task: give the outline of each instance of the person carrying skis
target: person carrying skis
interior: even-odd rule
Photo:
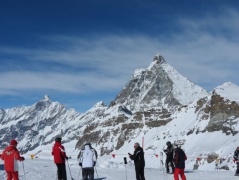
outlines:
[[[24,161],[25,159],[24,157],[20,156],[20,154],[16,146],[17,146],[18,143],[17,142],[15,139],[13,139],[10,141],[10,145],[7,147],[6,147],[1,156],[1,159],[4,160],[4,168],[7,174],[7,180],[19,180],[18,167],[17,159],[19,161]]]
[[[170,164],[172,169],[172,173],[174,173],[174,169],[173,158],[173,146],[169,140],[166,144],[167,146],[167,147],[164,151],[166,155],[166,160],[165,164],[167,173],[169,173],[169,162]]]
[[[96,163],[98,156],[97,152],[93,147],[92,149],[91,143],[87,142],[89,143],[85,143],[83,147],[79,153],[77,157],[79,160],[79,164],[82,168],[82,179],[85,180],[94,180],[94,167],[96,164]]]
[[[175,150],[174,151],[173,161],[175,165],[174,174],[174,180],[179,180],[179,177],[178,176],[180,175],[182,180],[186,180],[186,177],[184,173],[185,165],[185,160],[187,160],[187,157],[185,153],[180,147],[176,146]]]
[[[63,145],[61,143],[62,138],[61,137],[58,137],[55,139],[55,143],[53,147],[52,148],[52,154],[54,157],[54,163],[56,164],[57,168],[57,170],[58,180],[67,180],[66,169],[65,160],[68,160],[68,156],[66,154],[65,149]]]
[[[129,153],[127,154],[129,154],[129,158],[132,160],[134,160],[135,167],[136,177],[137,180],[145,180],[144,173],[145,162],[143,149],[140,147],[139,143],[135,143],[134,146],[134,153],[133,155]]]
[[[236,163],[237,164],[237,168],[235,174],[235,176],[239,176],[239,147],[237,147],[234,153],[233,159],[234,157],[234,163]]]

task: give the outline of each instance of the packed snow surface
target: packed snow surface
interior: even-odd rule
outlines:
[[[56,176],[56,167],[52,160],[40,159],[26,159],[24,163],[19,163],[19,170],[20,180],[53,180],[57,179]],[[128,180],[132,180],[136,179],[135,177],[134,164],[127,164],[126,166],[122,163],[117,165],[113,163],[107,162],[109,163],[97,164],[95,174],[95,179],[98,173],[98,177],[105,177],[109,180],[122,180],[126,179],[126,174]],[[238,180],[239,177],[234,177],[234,172],[230,171],[220,170],[214,170],[210,171],[206,170],[201,170],[195,171],[186,168],[186,174],[187,179],[192,180],[228,180],[226,179],[234,180]],[[161,169],[157,169],[145,168],[145,178],[148,180],[158,180],[156,179],[165,180],[173,180],[173,174],[165,174]],[[76,160],[72,159],[66,164],[68,180],[72,178],[71,177],[75,180],[81,179],[81,170]],[[2,160],[0,163],[0,179],[2,180],[6,179],[5,172],[1,169],[3,169]],[[22,169],[24,164],[24,170]],[[23,173],[25,169],[25,174]]]

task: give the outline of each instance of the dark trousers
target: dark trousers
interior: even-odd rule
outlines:
[[[236,174],[239,174],[239,162],[237,162],[237,167]]]
[[[83,180],[94,180],[94,168],[93,167],[91,168],[82,168],[82,176]]]
[[[169,172],[169,162],[172,168],[172,173],[174,173],[174,167],[173,160],[170,158],[166,158],[166,165],[165,163],[166,167],[166,170],[168,174]]]
[[[56,164],[57,168],[57,170],[58,180],[67,180],[66,172],[66,168],[65,163],[61,163],[63,164]]]
[[[144,167],[138,166],[140,167],[136,166],[138,167],[135,166],[136,175],[136,179],[139,180],[145,180],[144,173]]]

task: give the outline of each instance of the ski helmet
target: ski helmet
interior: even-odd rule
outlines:
[[[57,142],[61,142],[62,138],[60,137],[58,137],[54,140]]]
[[[18,143],[15,139],[13,139],[10,141],[10,145],[16,146]]]
[[[171,142],[169,140],[166,144],[167,146],[171,145]]]

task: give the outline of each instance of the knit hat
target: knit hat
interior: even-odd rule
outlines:
[[[57,142],[61,142],[62,138],[60,137],[56,137],[58,138],[55,138],[56,143]]]
[[[10,145],[12,145],[16,146],[18,143],[15,139],[13,139],[10,141]]]

